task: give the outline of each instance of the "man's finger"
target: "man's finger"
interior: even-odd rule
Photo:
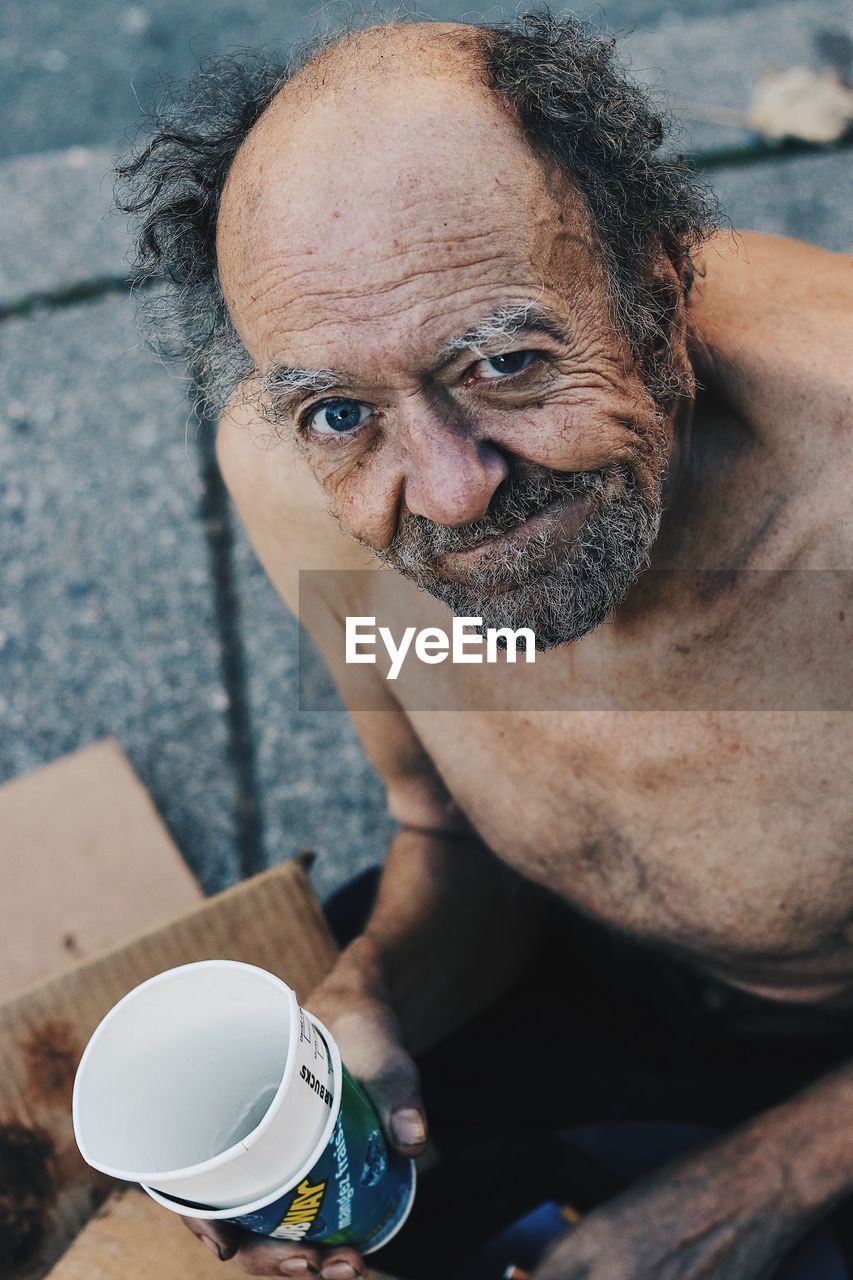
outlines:
[[[374,1008],[366,1013],[362,1010],[345,1013],[336,1018],[331,1029],[339,1043],[346,1065],[366,1090],[393,1145],[405,1155],[418,1155],[426,1143],[427,1129],[425,1110],[421,1099],[419,1071],[413,1059],[400,1042],[399,1030],[390,1009]]]
[[[421,1108],[413,1106],[403,1108],[390,1112],[388,1126],[392,1140],[401,1152],[408,1155],[418,1154],[424,1147],[427,1135],[425,1115]]]
[[[304,1244],[283,1242],[257,1236],[244,1238],[235,1260],[247,1274],[258,1276],[283,1276],[298,1280],[307,1280],[311,1277],[318,1277],[322,1280],[355,1280],[366,1275],[368,1267],[356,1250],[342,1247],[326,1250],[313,1248]]]
[[[253,1276],[280,1276],[291,1277],[295,1280],[307,1280],[320,1274],[322,1263],[321,1251],[307,1245],[273,1240],[247,1234],[242,1241],[235,1260],[244,1271]]]
[[[405,1051],[397,1051],[383,1065],[383,1069],[373,1078],[366,1078],[364,1082],[386,1132],[399,1151],[408,1156],[415,1156],[423,1150],[427,1136],[427,1127],[425,1109],[421,1100],[419,1074],[413,1061]]]
[[[181,1215],[181,1220],[188,1229],[216,1256],[223,1261],[230,1259],[236,1254],[239,1244],[241,1233],[238,1228],[213,1221],[197,1219]]]
[[[360,1279],[367,1275],[368,1267],[360,1255],[353,1249],[339,1247],[331,1250],[323,1257],[320,1274],[321,1280],[352,1280],[356,1277]]]

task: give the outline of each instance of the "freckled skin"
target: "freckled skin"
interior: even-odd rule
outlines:
[[[842,341],[853,297],[850,260],[796,242],[756,235],[716,236],[704,247],[690,301],[673,315],[673,358],[696,382],[696,395],[671,404],[661,429],[650,395],[608,320],[604,275],[582,202],[572,189],[550,187],[512,122],[468,74],[445,26],[365,38],[353,65],[335,57],[282,92],[244,144],[228,177],[218,229],[218,256],[225,298],[241,337],[262,374],[277,364],[348,372],[339,394],[369,405],[374,416],[349,439],[312,436],[285,415],[271,427],[248,396],[235,401],[219,429],[218,450],[223,472],[261,560],[282,597],[296,609],[298,570],[372,568],[407,512],[453,527],[481,518],[514,457],[557,470],[588,470],[627,460],[642,490],[655,485],[654,448],[669,458],[667,509],[651,561],[654,569],[847,570],[851,567],[851,376]],[[722,979],[772,998],[810,1002],[853,1002],[853,872],[850,713],[789,709],[784,687],[773,710],[737,709],[739,666],[784,636],[791,672],[805,671],[822,661],[809,600],[792,604],[775,574],[745,574],[729,591],[686,575],[643,579],[605,624],[576,643],[539,655],[537,707],[577,689],[594,709],[613,697],[619,710],[507,711],[478,667],[442,667],[442,706],[476,703],[477,711],[423,710],[372,668],[343,669],[343,617],[372,611],[369,585],[320,587],[305,620],[344,690],[375,681],[373,712],[352,713],[370,755],[387,783],[391,811],[411,831],[474,835],[524,875],[625,931],[673,949]],[[533,297],[562,319],[569,344],[538,335],[515,345],[545,352],[546,364],[525,386],[497,391],[472,375],[473,354],[437,371],[436,351],[492,308]],[[417,900],[417,856],[389,860],[387,901]],[[393,626],[434,623],[436,607],[402,583]],[[841,599],[832,616],[849,637],[849,606]],[[373,939],[396,937],[397,925],[376,923]],[[405,56],[420,38],[430,47],[419,62]],[[659,272],[675,281],[679,267],[661,255]],[[765,631],[749,630],[760,602]]]

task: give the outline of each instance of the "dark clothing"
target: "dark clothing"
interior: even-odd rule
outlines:
[[[741,994],[693,972],[681,962],[615,936],[566,907],[564,919],[522,980],[493,1006],[419,1060],[431,1134],[442,1164],[423,1179],[409,1225],[377,1258],[377,1265],[414,1280],[450,1277],[447,1258],[458,1256],[460,1246],[475,1252],[492,1235],[543,1201],[558,1200],[588,1211],[670,1157],[785,1100],[829,1070],[853,1058],[853,1014],[812,1009]],[[345,888],[326,907],[341,944],[360,931],[372,904],[379,872],[372,871]],[[460,1221],[481,1227],[457,1238]]]

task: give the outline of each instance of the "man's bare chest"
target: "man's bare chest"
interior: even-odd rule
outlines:
[[[783,503],[749,498],[760,491],[761,467],[741,472],[736,502],[731,487],[709,506],[721,516],[709,540],[720,558],[695,555],[695,544],[685,537],[685,567],[647,573],[618,613],[578,643],[540,654],[534,667],[407,666],[392,691],[454,798],[492,850],[523,873],[615,927],[682,952],[734,982],[782,994],[811,991],[815,1000],[840,983],[853,983],[853,687],[849,555],[838,539],[837,486],[804,485]],[[341,610],[381,615],[391,628],[448,623],[431,611],[442,608],[393,574],[370,574],[371,592]],[[375,583],[395,584],[387,598]]]
[[[467,715],[462,733],[457,713],[413,712],[412,723],[454,797],[491,849],[521,872],[617,928],[679,950],[731,980],[759,988],[831,985],[853,972],[853,799],[850,786],[851,717],[841,714],[667,712],[477,713]]]

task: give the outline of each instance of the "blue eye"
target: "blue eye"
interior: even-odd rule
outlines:
[[[371,411],[367,405],[348,399],[334,399],[319,406],[306,418],[306,425],[312,430],[319,434],[341,435],[351,433],[370,416]]]
[[[536,352],[527,350],[520,350],[481,359],[475,367],[478,371],[478,376],[485,380],[494,380],[513,375],[529,367],[536,357]]]

